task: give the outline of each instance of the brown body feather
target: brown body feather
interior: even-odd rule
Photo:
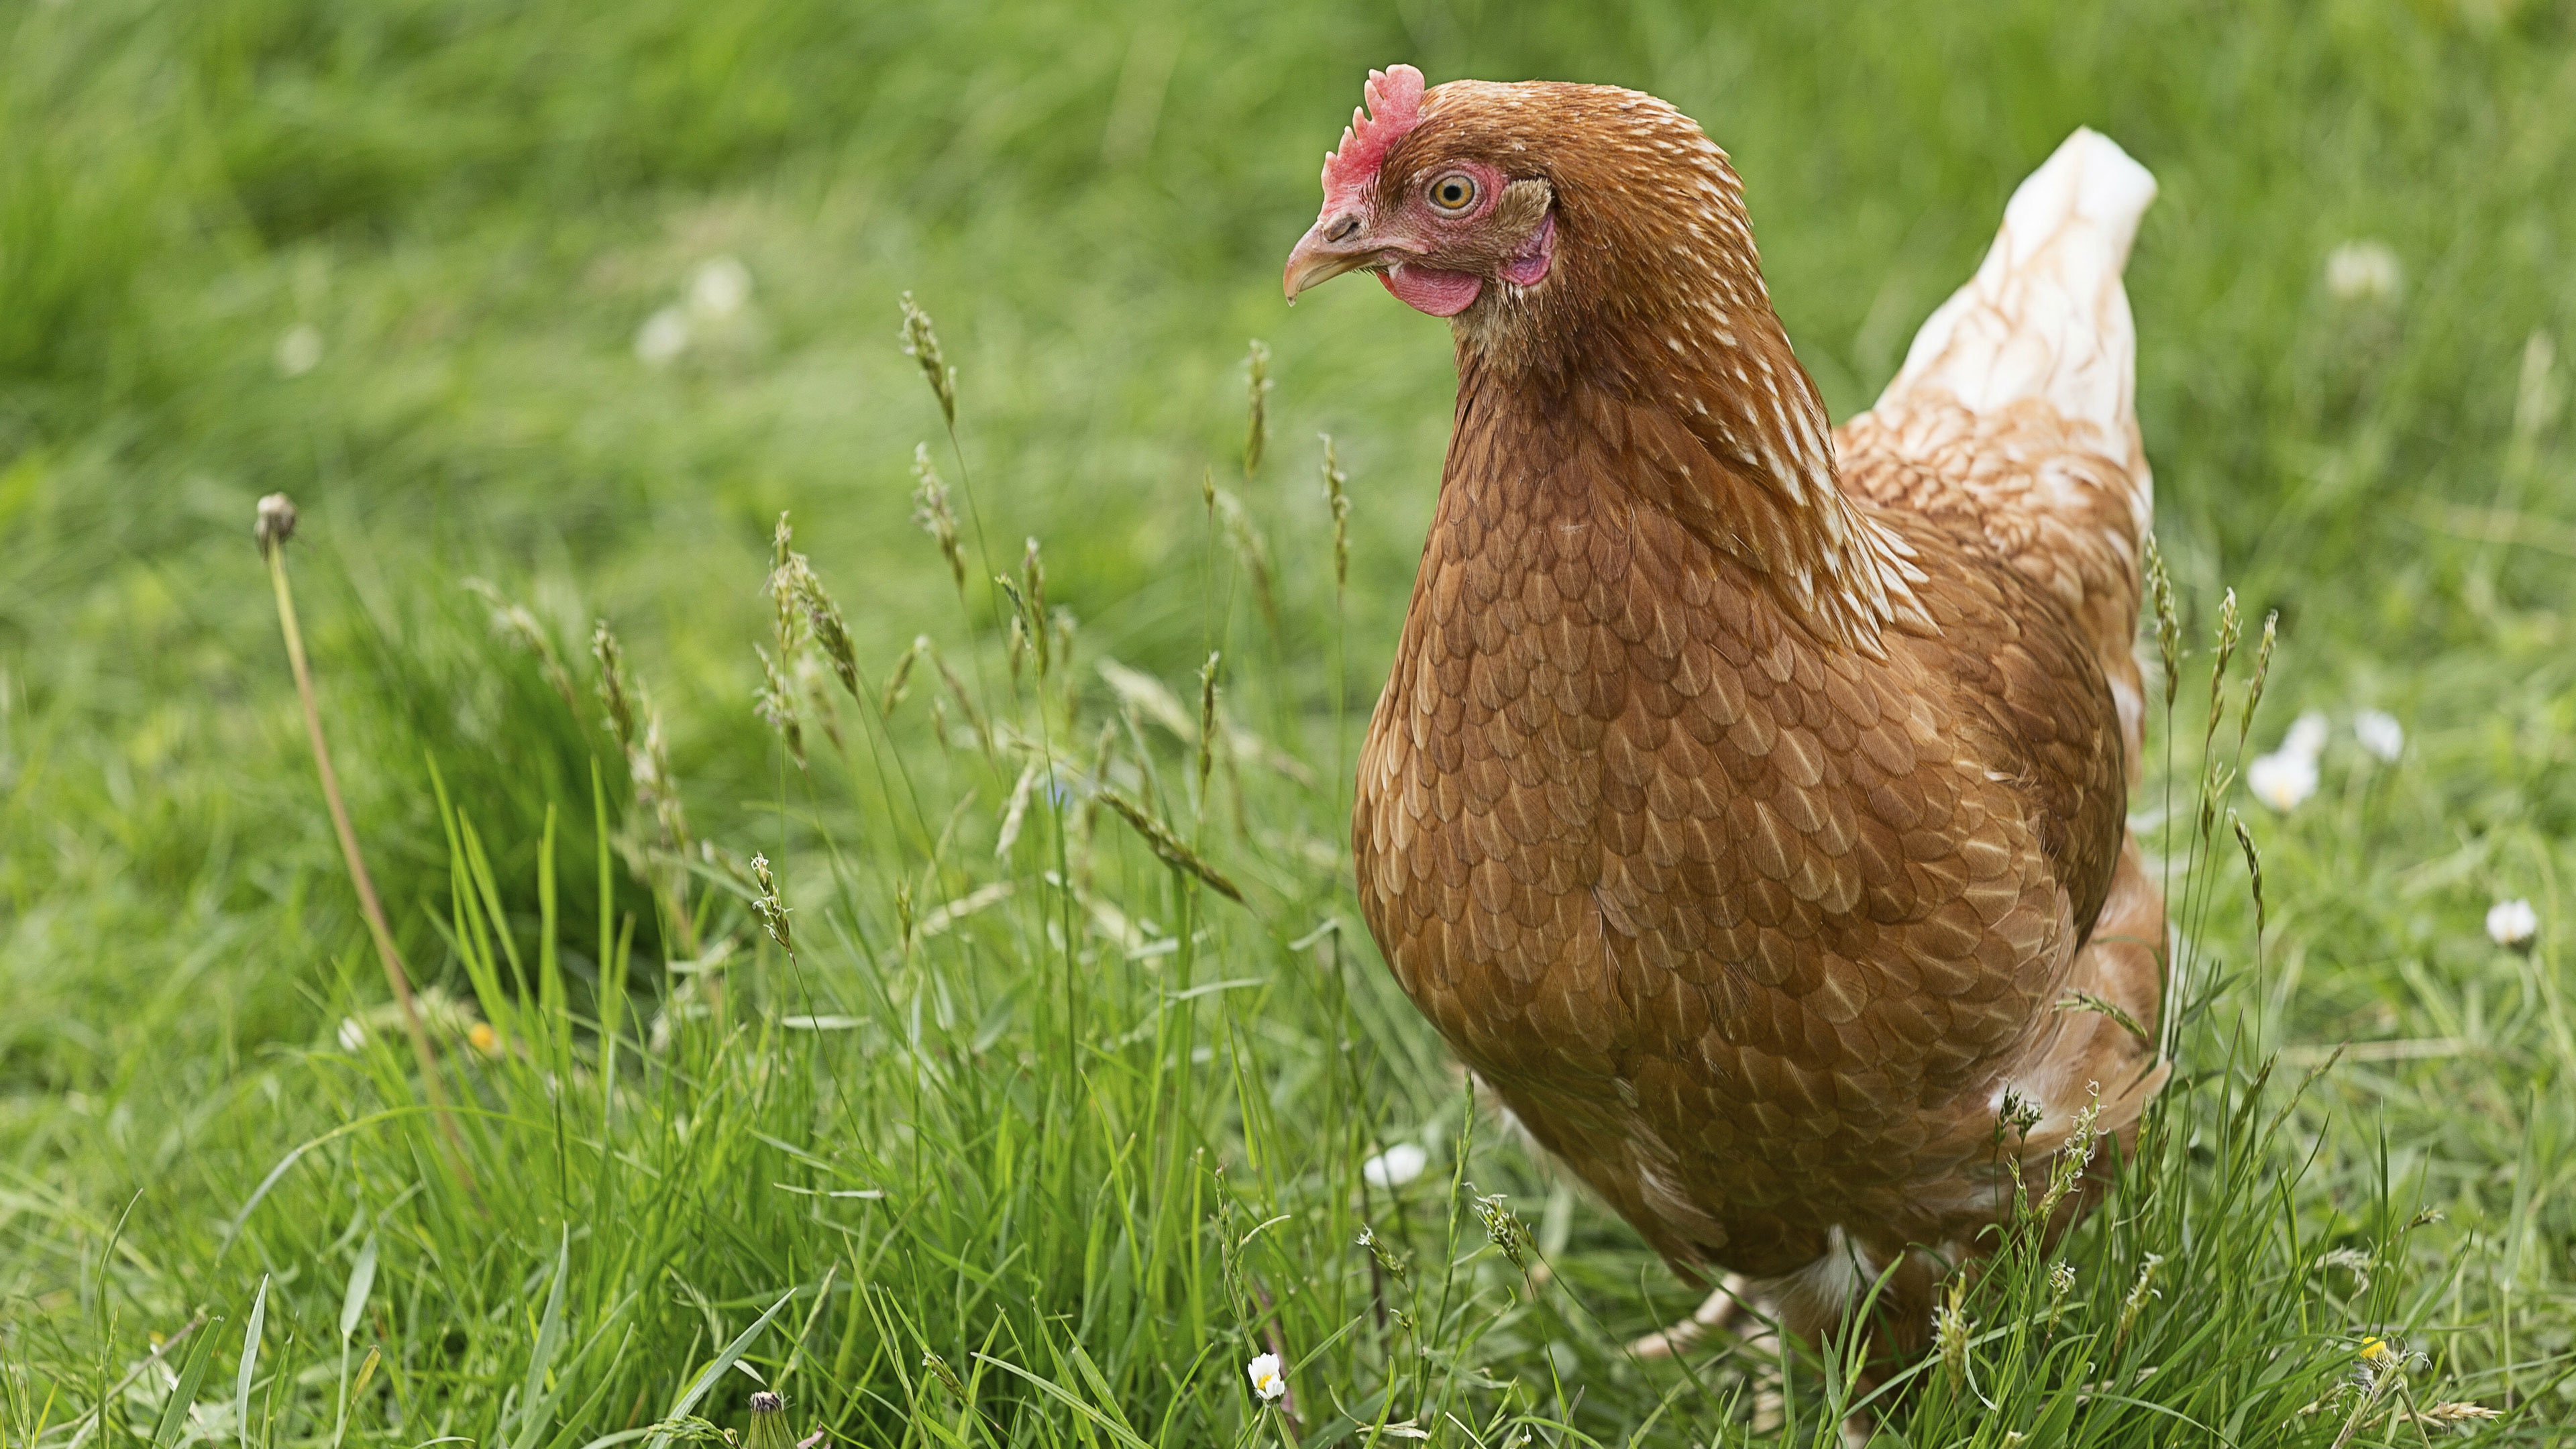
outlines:
[[[1692,124],[1653,98],[1602,87],[1442,86],[1383,167],[1390,195],[1445,157],[1472,155],[1551,185],[1561,239],[1556,275],[1533,289],[1499,286],[1457,319],[1460,398],[1439,500],[1392,673],[1361,755],[1354,834],[1362,910],[1405,990],[1522,1124],[1684,1271],[1713,1265],[1769,1280],[1793,1328],[1816,1333],[1891,1264],[1894,1347],[1920,1339],[1935,1280],[2006,1207],[1996,1116],[2008,1090],[2043,1109],[2029,1152],[2053,1149],[2098,1082],[2108,1129],[2129,1125],[2158,1081],[2143,1047],[2105,1016],[2055,1010],[2073,989],[2100,993],[2152,1024],[2163,910],[2122,821],[2137,735],[2114,685],[2135,695],[2135,510],[2094,517],[2051,512],[2050,469],[2118,475],[2133,462],[2038,402],[2010,416],[1883,407],[1835,446],[1767,301],[1732,171]]]

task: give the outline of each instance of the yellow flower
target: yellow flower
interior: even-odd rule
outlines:
[[[498,1058],[502,1051],[501,1040],[497,1032],[486,1022],[476,1021],[467,1031],[467,1042],[477,1051],[488,1057]]]
[[[2392,1351],[2388,1344],[2380,1338],[2374,1336],[2365,1338],[2358,1352],[2358,1357],[2365,1362],[2375,1362],[2388,1358]]]

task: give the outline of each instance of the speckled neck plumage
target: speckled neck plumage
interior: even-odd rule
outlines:
[[[1654,477],[1637,479],[1642,493],[1754,574],[1821,637],[1875,654],[1885,626],[1929,627],[1912,590],[1923,579],[1904,540],[1860,509],[1839,487],[1829,421],[1816,388],[1800,366],[1768,297],[1738,180],[1723,154],[1689,119],[1654,97],[1600,86],[1492,86],[1458,81],[1432,91],[1421,124],[1400,149],[1460,147],[1458,117],[1501,110],[1525,131],[1564,130],[1580,140],[1555,146],[1542,134],[1528,149],[1545,155],[1560,228],[1554,272],[1538,287],[1495,286],[1455,320],[1462,408],[1526,409],[1536,429],[1592,427],[1645,442]],[[1508,173],[1515,155],[1493,158]]]

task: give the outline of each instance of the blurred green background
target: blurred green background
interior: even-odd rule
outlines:
[[[1355,502],[1345,690],[1361,711],[1382,679],[1433,496],[1453,386],[1446,331],[1358,281],[1284,308],[1276,278],[1367,67],[1409,59],[1432,77],[1582,79],[1653,90],[1701,120],[1744,175],[1774,299],[1838,419],[1868,404],[1927,311],[1976,264],[2012,185],[2078,123],[2107,131],[2161,180],[2129,273],[2160,534],[2198,627],[2225,585],[2282,620],[2266,743],[2295,707],[2391,709],[2412,732],[2407,760],[2378,773],[2341,745],[2316,803],[2257,826],[2296,983],[2289,1036],[2471,1042],[2362,1071],[2342,1099],[2524,1213],[2532,1293],[2565,1293],[2576,1143],[2556,985],[2576,815],[2576,467],[2563,418],[2576,267],[2576,6],[2535,0],[1956,5],[1391,3],[1104,5],[498,0],[57,0],[0,6],[0,1155],[15,1189],[105,1215],[195,1152],[191,1124],[268,1052],[325,1035],[359,932],[315,793],[249,521],[258,494],[290,491],[307,519],[296,566],[342,769],[405,943],[436,977],[447,867],[429,765],[523,879],[548,797],[584,804],[601,734],[565,715],[462,579],[524,598],[576,662],[594,616],[613,620],[655,693],[701,834],[742,843],[775,789],[776,751],[752,712],[772,523],[786,510],[877,668],[955,620],[943,563],[910,522],[915,443],[941,436],[937,408],[895,343],[899,292],[932,310],[960,373],[965,454],[996,559],[1043,539],[1051,596],[1079,614],[1089,646],[1179,680],[1204,656],[1202,475],[1239,467],[1246,341],[1273,349],[1272,463],[1242,494],[1275,559],[1288,628],[1259,659],[1281,717],[1318,718],[1332,697],[1330,544],[1315,434],[1336,436]],[[2540,904],[2545,976],[2495,965],[2476,921],[2503,894]],[[44,1294],[75,1275],[54,1250],[25,1246],[0,1293]],[[596,889],[567,876],[567,940],[592,938]],[[1328,798],[1301,825],[1338,840]]]

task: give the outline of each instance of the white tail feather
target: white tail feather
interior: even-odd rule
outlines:
[[[2080,127],[2014,192],[1996,240],[1972,279],[1931,315],[1914,340],[1902,368],[1879,402],[1885,408],[1916,387],[1942,388],[1974,412],[1992,411],[2029,397],[2046,400],[2066,419],[2101,424],[2134,443],[2134,326],[2120,278],[2141,217],[2157,193],[2154,177],[2106,136]]]

